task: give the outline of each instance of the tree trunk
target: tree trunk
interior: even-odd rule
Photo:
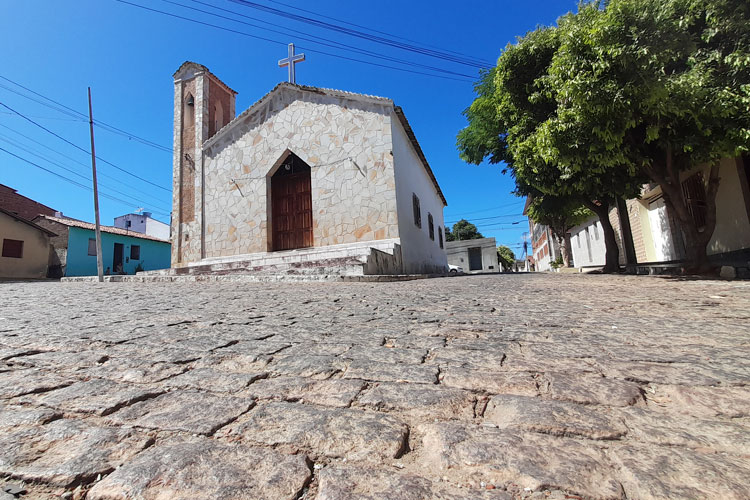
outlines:
[[[573,259],[570,245],[570,241],[567,233],[562,237],[556,233],[555,236],[558,242],[560,249],[564,267],[571,267]]]
[[[619,258],[619,250],[614,229],[609,219],[609,211],[610,205],[609,201],[599,201],[586,201],[585,204],[590,209],[599,217],[602,227],[604,238],[606,251],[605,264],[603,271],[605,273],[614,273],[620,271]]]
[[[650,177],[658,183],[662,190],[664,201],[668,208],[677,218],[685,240],[686,259],[686,271],[700,273],[711,271],[712,267],[708,261],[707,248],[716,226],[716,200],[719,184],[719,162],[713,164],[710,169],[708,184],[706,191],[706,210],[705,225],[700,232],[696,226],[695,221],[689,210],[683,193],[678,171],[674,168],[671,151],[667,151],[665,169],[668,175],[663,175],[654,168],[647,170]]]

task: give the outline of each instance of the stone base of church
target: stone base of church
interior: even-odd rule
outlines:
[[[232,274],[280,276],[358,276],[399,275],[403,273],[400,240],[396,239],[378,240],[274,252],[266,252],[205,259],[182,267],[138,273],[139,276],[226,275]]]

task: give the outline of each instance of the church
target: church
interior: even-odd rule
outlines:
[[[443,208],[448,204],[401,108],[388,98],[295,84],[290,70],[290,82],[281,83],[239,115],[235,116],[235,92],[200,63],[186,62],[174,74],[174,146],[173,171],[172,267],[178,270],[217,263],[243,262],[254,269],[266,262],[306,262],[310,265],[337,259],[361,262],[362,274],[423,274],[447,272],[447,259],[444,249]]]

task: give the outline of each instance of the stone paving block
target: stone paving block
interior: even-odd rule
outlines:
[[[112,380],[125,383],[146,384],[156,383],[186,371],[189,367],[185,365],[181,365],[165,362],[156,362],[147,358],[132,357],[134,358],[116,357],[118,358],[111,358],[106,362],[100,365],[86,369],[82,374],[87,376]]]
[[[55,389],[65,387],[77,381],[74,377],[62,376],[42,370],[32,369],[12,369],[14,370],[0,372],[0,399],[7,399],[28,394],[45,392]]]
[[[740,420],[736,421],[724,421],[700,419],[685,419],[642,408],[629,408],[622,411],[623,419],[629,430],[629,437],[642,442],[665,446],[680,446],[712,451],[731,453],[750,457],[750,426]]]
[[[483,368],[494,371],[501,371],[505,354],[504,350],[489,350],[483,351],[471,349],[461,349],[455,348],[447,347],[435,350],[427,362],[445,367],[451,366],[462,367]]]
[[[95,379],[76,383],[63,388],[51,391],[38,395],[24,397],[20,402],[35,404],[57,409],[67,412],[90,413],[102,416],[110,414],[122,407],[156,396],[166,391],[161,389],[130,384],[124,384],[102,379]]]
[[[509,487],[528,488],[532,491],[543,489],[559,489],[591,499],[621,499],[621,491],[618,483],[609,472],[611,466],[602,450],[577,440],[533,434],[524,434],[514,431],[460,424],[445,423],[424,425],[417,428],[422,437],[424,465],[435,467],[459,480],[483,481],[487,483]]]
[[[400,336],[386,337],[384,347],[421,349],[430,350],[444,347],[446,342],[444,337],[429,337],[414,335],[402,335]]]
[[[649,408],[667,413],[674,413],[704,417],[744,418],[750,416],[750,398],[747,398],[748,390],[744,387],[720,387],[698,386],[693,387],[677,385],[652,385],[645,390],[645,395]]]
[[[543,379],[540,384],[542,394],[546,394],[551,398],[560,400],[585,404],[595,404],[613,406],[629,406],[644,400],[640,386],[632,382],[621,380],[606,378],[593,374],[569,372],[564,373],[556,372],[549,372],[544,374]]]
[[[249,394],[258,399],[277,399],[287,401],[297,401],[326,406],[341,407],[348,407],[356,396],[365,386],[365,382],[358,380],[348,380],[338,379],[318,380],[301,377],[276,377],[256,381],[248,389]]]
[[[613,462],[618,470],[618,479],[622,485],[626,498],[636,498],[640,500],[657,500],[698,498],[702,499],[745,500],[750,497],[750,488],[747,479],[748,459],[719,454],[703,453],[690,450],[669,447],[665,448],[650,446],[620,446],[609,452]]]
[[[721,383],[719,378],[714,376],[710,373],[705,373],[690,364],[672,364],[637,362],[618,362],[599,360],[598,364],[602,367],[604,374],[609,378],[616,378],[630,380],[641,383],[650,383],[691,386],[716,386]]]
[[[580,436],[592,439],[619,439],[626,435],[628,428],[623,424],[621,419],[608,408],[598,407],[589,407],[578,404],[546,400],[536,397],[501,395],[490,398],[484,413],[484,420],[504,429],[515,429],[561,436]]]
[[[344,374],[344,378],[353,378],[373,381],[394,382],[408,382],[426,384],[433,384],[437,383],[438,370],[436,366],[404,364],[395,364],[385,363],[364,359],[357,359],[352,360]]]
[[[70,420],[55,420],[45,425],[6,433],[0,433],[0,474],[25,481],[40,481],[51,485],[66,486],[80,482],[90,482],[99,475],[108,473],[146,447],[151,443],[152,439],[143,433],[132,429],[123,429],[94,427],[80,421]]]
[[[293,500],[307,483],[312,475],[304,455],[285,455],[267,448],[250,447],[238,444],[227,445],[208,438],[199,441],[156,446],[140,454],[95,485],[86,496],[87,500],[156,499],[269,500]]]
[[[460,489],[454,486],[434,482],[424,477],[405,473],[396,473],[393,469],[329,466],[320,471],[318,493],[315,500],[460,500],[511,500],[511,496],[506,492],[498,489],[491,490],[483,489],[478,485],[476,490]]]
[[[460,388],[492,394],[510,394],[534,396],[538,394],[537,379],[533,373],[525,372],[497,372],[484,370],[480,371],[471,368],[455,367],[448,367],[441,369],[440,378],[441,385]]]
[[[254,408],[242,421],[232,425],[230,429],[232,436],[240,436],[245,442],[275,446],[283,445],[293,450],[309,450],[310,455],[340,458],[352,460],[381,461],[390,458],[396,458],[405,451],[408,432],[407,426],[391,416],[351,409],[334,409],[291,403],[268,403]]]
[[[316,343],[312,344],[306,343],[293,344],[292,346],[282,351],[283,356],[307,356],[311,355],[332,356],[338,356],[350,350],[352,346],[351,344],[335,343]]]
[[[131,426],[164,430],[174,430],[198,434],[211,435],[219,428],[234,420],[253,406],[253,400],[248,398],[239,398],[217,395],[194,391],[182,391],[178,390],[164,394],[155,398],[133,404],[114,413],[108,417],[111,423]]]
[[[14,427],[40,425],[45,424],[62,416],[60,412],[49,409],[32,408],[10,405],[0,405],[0,429],[7,430]]]
[[[421,349],[393,348],[385,347],[355,346],[341,356],[348,359],[362,359],[385,363],[389,363],[396,364],[401,363],[420,364],[427,354],[427,350]]]
[[[474,415],[474,406],[476,402],[476,396],[469,392],[459,389],[440,386],[433,386],[421,384],[388,383],[384,382],[363,392],[357,400],[357,405],[388,412],[395,411],[430,419],[438,418],[443,419],[472,419]]]
[[[217,371],[224,372],[251,374],[254,373],[263,372],[272,359],[271,355],[259,354],[240,354],[228,352],[226,353],[222,352],[220,353],[214,353],[199,360],[194,363],[194,368],[210,368]]]
[[[101,351],[84,350],[79,352],[55,351],[42,352],[30,355],[11,358],[6,362],[12,366],[62,371],[79,370],[82,368],[95,366],[107,358],[106,354],[103,350]]]
[[[325,379],[340,371],[346,370],[347,361],[333,356],[329,356],[308,355],[306,356],[282,356],[274,357],[273,361],[268,365],[267,370],[285,375],[308,377],[319,379]]]
[[[212,392],[234,393],[246,389],[248,385],[257,380],[265,377],[267,374],[263,372],[252,373],[248,374],[242,373],[228,373],[215,370],[208,368],[195,368],[167,380],[163,383],[164,387],[180,389],[195,389]]]

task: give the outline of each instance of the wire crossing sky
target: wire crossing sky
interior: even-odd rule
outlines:
[[[0,41],[4,46],[0,77],[0,182],[69,216],[93,222],[86,89],[91,86],[100,182],[102,223],[111,224],[114,217],[142,208],[168,223],[171,207],[173,120],[173,72],[187,59],[204,65],[236,91],[238,114],[286,78],[286,70],[277,66],[290,42],[306,54],[306,62],[297,68],[297,83],[388,97],[403,108],[449,203],[443,216],[450,224],[464,217],[476,224],[482,233],[519,250],[527,224],[521,213],[525,201],[512,195],[513,181],[495,165],[469,166],[459,159],[455,145],[457,132],[467,124],[461,113],[473,101],[473,84],[483,69],[491,68],[505,45],[541,24],[552,24],[559,16],[576,8],[577,0],[539,0],[533,3],[468,0],[459,4],[451,0],[420,1],[386,0],[370,3],[333,0],[95,0],[0,2]]]

